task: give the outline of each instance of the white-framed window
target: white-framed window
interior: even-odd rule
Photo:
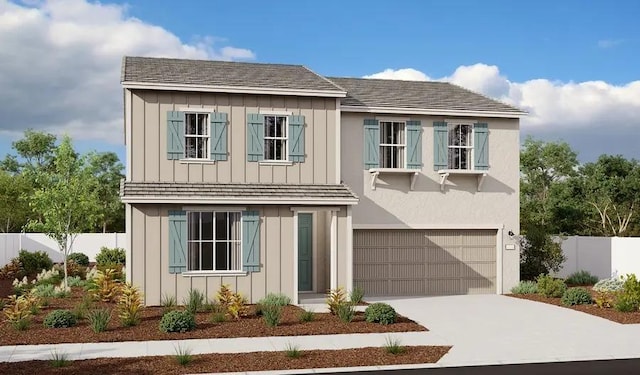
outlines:
[[[405,157],[406,139],[405,122],[393,121],[380,121],[380,168],[405,168],[406,164]]]
[[[473,170],[473,124],[451,123],[448,126],[448,169],[467,170]]]
[[[264,115],[264,161],[287,161],[288,159],[287,151],[288,133],[288,116],[274,115]]]
[[[209,149],[210,145],[209,138],[209,113],[193,113],[187,112],[185,115],[185,153],[184,157],[187,159],[209,159]]]
[[[187,257],[188,271],[242,271],[242,235],[241,212],[232,211],[228,212],[206,211],[198,212],[188,212],[187,223],[188,238],[187,239],[188,253]]]

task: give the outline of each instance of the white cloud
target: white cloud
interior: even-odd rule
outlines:
[[[392,69],[387,69],[381,72],[366,76],[363,78],[382,79],[410,80],[418,81],[431,80],[428,76],[422,72],[411,68],[405,68],[403,69],[394,70]]]
[[[615,47],[623,43],[625,41],[621,39],[602,39],[604,40],[599,40],[596,45],[600,48],[606,49]]]
[[[0,133],[14,136],[28,127],[58,133],[67,132],[77,139],[95,139],[122,143],[122,97],[119,84],[122,55],[175,57],[232,60],[254,59],[255,55],[251,50],[225,45],[223,38],[201,37],[191,43],[186,43],[166,29],[142,21],[127,15],[127,6],[88,2],[84,0],[48,0],[19,4],[4,0],[0,0],[0,88]]]

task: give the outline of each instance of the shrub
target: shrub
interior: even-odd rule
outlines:
[[[192,362],[193,358],[192,353],[191,355],[191,350],[187,348],[182,348],[178,343],[178,346],[174,348],[176,353],[175,356],[177,363],[181,365],[181,366],[185,366]]]
[[[67,263],[67,274],[68,276],[84,278],[86,277],[86,267],[81,265],[80,265],[73,260],[68,260]]]
[[[285,306],[290,304],[291,302],[291,298],[281,293],[269,293],[257,303],[260,305],[264,305],[262,306],[268,305]]]
[[[205,295],[200,291],[196,289],[190,289],[187,298],[182,302],[186,306],[186,310],[194,314],[199,311],[202,311],[205,303]]]
[[[245,298],[238,293],[234,293],[227,284],[222,284],[220,289],[216,295],[216,301],[220,304],[223,311],[231,317],[235,319],[240,319],[240,317],[245,315],[247,310],[246,302]]]
[[[46,298],[54,297],[55,296],[54,285],[50,284],[37,284],[30,292],[39,297]]]
[[[111,311],[108,309],[97,309],[88,314],[88,318],[89,324],[93,331],[93,332],[98,333],[103,332],[107,329],[109,322],[111,318]]]
[[[62,281],[64,276],[62,270],[55,266],[50,269],[44,269],[36,275],[35,284],[58,284]]]
[[[101,271],[97,271],[96,275],[91,281],[88,286],[89,291],[93,298],[105,302],[112,302],[116,301],[120,287],[118,282],[115,278],[116,271],[112,269],[107,269],[103,272]]]
[[[194,315],[187,311],[179,311],[176,310],[165,313],[162,317],[160,323],[160,330],[165,333],[176,332],[186,332],[195,329],[196,325]]]
[[[48,314],[45,318],[43,323],[45,327],[50,328],[65,328],[74,326],[76,323],[76,319],[72,312],[68,310],[54,310]]]
[[[274,304],[263,305],[262,316],[265,322],[268,327],[275,327],[280,323],[283,309],[281,305]]]
[[[627,295],[625,294],[620,294],[617,298],[614,304],[615,309],[621,312],[630,312],[637,311],[638,309],[638,305],[636,301],[635,301]]]
[[[16,279],[21,279],[26,276],[23,266],[19,259],[20,258],[13,258],[9,263],[0,268],[0,278],[9,280]]]
[[[144,307],[142,301],[142,297],[140,291],[135,287],[129,283],[125,283],[121,289],[121,294],[118,301],[119,317],[123,326],[127,327],[130,326],[135,326],[139,324],[141,319],[141,314]]]
[[[47,270],[53,268],[53,263],[51,259],[46,252],[41,251],[31,252],[25,250],[21,250],[18,257],[21,264],[22,264],[24,271],[27,275],[35,274],[43,270]]]
[[[177,306],[177,300],[175,296],[170,296],[166,294],[163,294],[161,298],[161,305],[163,308],[163,314],[169,311],[175,310]]]
[[[122,248],[115,248],[101,247],[100,251],[96,257],[96,261],[97,265],[116,264],[125,265],[126,257],[126,251]]]
[[[361,287],[355,286],[357,287],[354,287],[350,294],[350,299],[351,303],[356,304],[358,304],[362,302],[364,297],[364,291]]]
[[[593,301],[591,295],[587,289],[580,287],[575,288],[571,288],[566,290],[561,297],[561,301],[563,305],[569,306],[576,305],[591,304]]]
[[[27,296],[19,296],[13,295],[8,297],[8,301],[7,305],[3,310],[6,320],[17,330],[25,330],[30,324],[32,316],[31,307],[32,303]]]
[[[634,274],[629,274],[631,275],[627,275],[624,281],[622,289],[617,298],[615,305],[616,310],[623,312],[629,312],[638,310],[640,306],[640,280],[638,280]]]
[[[405,352],[406,348],[402,346],[399,339],[393,339],[389,337],[385,338],[385,343],[384,348],[387,353],[394,355],[401,354]]]
[[[537,288],[537,283],[532,281],[520,281],[518,284],[511,289],[511,293],[516,294],[533,294],[537,293],[538,289]]]
[[[67,258],[67,261],[73,261],[77,264],[84,267],[88,267],[89,265],[89,258],[86,254],[79,252],[75,252],[70,254]]]
[[[310,322],[314,320],[315,316],[312,310],[303,310],[299,315],[299,320],[302,322]]]
[[[559,298],[563,295],[567,288],[567,287],[563,280],[554,278],[549,275],[540,275],[537,279],[537,284],[538,294],[539,294],[545,297],[552,297]]]
[[[355,307],[352,303],[348,302],[341,304],[337,306],[336,314],[341,321],[345,323],[350,323],[353,319],[355,316],[356,312]]]
[[[285,347],[285,353],[288,358],[294,358],[292,359],[300,358],[302,354],[301,350],[300,350],[298,345],[287,343]]]
[[[609,292],[606,291],[602,292],[595,292],[594,301],[599,308],[610,308],[614,306],[619,292]]]
[[[621,291],[623,287],[623,280],[616,278],[612,278],[610,279],[604,279],[599,281],[593,286],[593,290],[597,292],[614,292]]]
[[[326,302],[329,308],[330,313],[336,315],[338,306],[347,303],[346,293],[344,289],[340,287],[330,291],[329,295],[326,300]]]
[[[572,286],[580,286],[593,285],[598,282],[598,277],[591,274],[588,271],[582,270],[571,274],[566,278],[565,283]]]
[[[87,284],[86,283],[80,276],[70,276],[72,277],[68,277],[67,282],[68,286],[71,287],[83,287]]]
[[[376,323],[376,322],[385,325],[395,323],[397,319],[397,314],[395,310],[389,305],[385,303],[374,303],[365,308],[365,319],[367,322]]]

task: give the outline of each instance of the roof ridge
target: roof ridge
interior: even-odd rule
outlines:
[[[238,61],[226,60],[222,60],[199,58],[196,59],[192,58],[168,57],[148,56],[129,56],[125,55],[122,59],[132,58],[162,60],[182,61],[195,62],[218,63],[238,64],[249,65],[276,66],[280,66],[301,67],[308,69],[304,65],[300,64],[289,64],[279,63],[259,62]]]

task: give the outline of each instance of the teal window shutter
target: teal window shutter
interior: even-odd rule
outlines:
[[[422,169],[422,129],[421,122],[418,120],[406,121],[407,147],[407,169]]]
[[[264,159],[264,116],[259,114],[247,114],[247,161],[254,162],[259,161]]]
[[[380,137],[380,132],[378,120],[374,119],[364,119],[364,153],[363,157],[365,169],[375,168],[379,168],[379,159]]]
[[[489,161],[488,134],[488,123],[475,123],[474,126],[474,169],[479,170],[489,170]]]
[[[184,157],[184,112],[176,111],[167,111],[167,160],[178,160]]]
[[[210,114],[210,154],[211,160],[215,160],[222,161],[227,160],[227,114],[225,113],[215,112]]]
[[[258,211],[244,211],[242,214],[242,243],[243,265],[243,270],[249,272],[254,272],[259,271],[260,267],[260,219]]]
[[[448,165],[448,128],[446,122],[433,122],[434,132],[434,170],[447,169]]]
[[[293,162],[304,162],[305,158],[305,139],[304,135],[305,129],[305,120],[304,116],[291,115],[293,116],[289,116],[289,135],[288,139],[289,145],[289,160]]]
[[[186,258],[187,236],[187,216],[185,211],[172,210],[168,212],[169,230],[169,273],[174,274],[186,271]]]

